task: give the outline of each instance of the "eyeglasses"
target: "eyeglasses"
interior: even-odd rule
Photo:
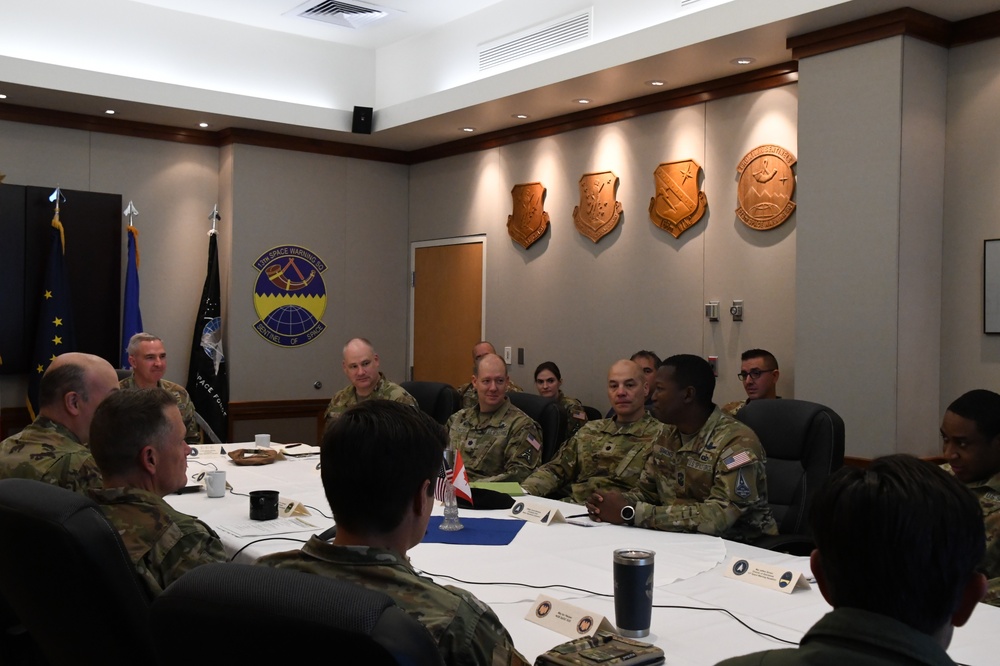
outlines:
[[[741,382],[746,380],[748,377],[754,379],[755,381],[759,379],[762,374],[771,372],[775,371],[773,369],[769,370],[763,370],[755,368],[747,372],[740,372],[737,376]]]

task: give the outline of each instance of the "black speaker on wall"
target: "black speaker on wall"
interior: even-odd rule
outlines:
[[[354,109],[352,129],[352,133],[371,134],[372,130],[373,112],[373,108],[369,107],[365,107],[355,106]]]

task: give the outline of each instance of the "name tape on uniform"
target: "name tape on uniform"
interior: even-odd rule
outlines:
[[[725,572],[726,577],[746,582],[785,593],[790,595],[796,588],[810,589],[810,584],[804,575],[790,570],[781,566],[776,566],[734,557],[730,561]]]
[[[592,636],[599,630],[615,632],[615,628],[604,616],[544,595],[539,595],[527,613],[525,619],[573,639]]]
[[[548,525],[557,522],[566,522],[565,518],[559,510],[542,503],[536,503],[529,500],[520,499],[510,508],[510,515],[526,521],[544,525]]]

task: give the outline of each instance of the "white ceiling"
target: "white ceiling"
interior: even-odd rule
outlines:
[[[0,24],[0,92],[8,96],[4,103],[104,116],[105,109],[114,108],[115,117],[187,128],[206,121],[212,131],[235,127],[382,147],[410,150],[577,111],[576,99],[589,98],[602,105],[742,72],[729,61],[738,56],[753,56],[753,69],[791,60],[785,38],[907,6],[953,21],[1000,10],[1000,0],[719,0],[699,0],[681,9],[679,0],[545,0],[393,0],[385,5],[396,12],[379,22],[357,30],[284,15],[303,4],[294,0],[53,0],[29,4],[7,8]],[[594,35],[590,42],[484,74],[474,71],[473,59],[478,45],[581,9],[592,11]],[[349,133],[352,106],[375,106],[375,133],[369,136]],[[651,79],[665,80],[665,88],[650,87]],[[517,112],[531,116],[526,121],[512,118]],[[460,131],[467,126],[477,129],[472,135]]]

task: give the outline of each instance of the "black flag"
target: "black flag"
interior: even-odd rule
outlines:
[[[187,389],[196,410],[223,442],[227,437],[229,389],[227,366],[222,343],[221,296],[219,273],[217,239],[214,230],[210,236],[207,274],[202,293],[194,329],[188,376]]]

